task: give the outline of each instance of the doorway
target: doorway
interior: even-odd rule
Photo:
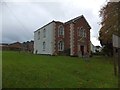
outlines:
[[[80,46],[80,48],[82,56],[84,56],[84,46]]]

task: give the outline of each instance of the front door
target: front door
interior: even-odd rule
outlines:
[[[80,47],[82,56],[84,55],[84,46],[82,46]]]

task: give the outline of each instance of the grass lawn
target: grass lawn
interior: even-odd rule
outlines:
[[[5,51],[3,52],[2,53],[2,75],[3,73],[2,82],[3,88],[117,88],[117,77],[114,76],[113,69],[112,60],[111,58],[107,58],[100,56],[93,57],[88,60],[90,61],[86,61],[82,58],[65,56],[55,56],[35,55],[26,53],[22,53],[9,51]]]

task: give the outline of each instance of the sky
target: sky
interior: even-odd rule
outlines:
[[[19,42],[23,42],[29,40],[34,40],[34,31],[35,31],[46,24],[54,20],[57,21],[65,22],[76,17],[81,16],[79,15],[84,15],[84,16],[88,22],[91,27],[91,31],[90,29],[91,35],[91,41],[96,47],[96,45],[100,45],[100,43],[98,39],[100,27],[100,24],[101,20],[99,16],[99,12],[101,7],[108,1],[104,0],[2,0],[2,1],[0,4],[1,9],[0,10],[0,22],[1,20],[0,26],[2,26],[2,38],[1,42],[6,43],[12,43],[17,41]]]

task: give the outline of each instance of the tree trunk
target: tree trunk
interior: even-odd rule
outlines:
[[[116,52],[116,48],[113,49],[114,53],[113,59],[114,67],[114,74],[116,77],[118,73],[117,62],[117,57]]]

